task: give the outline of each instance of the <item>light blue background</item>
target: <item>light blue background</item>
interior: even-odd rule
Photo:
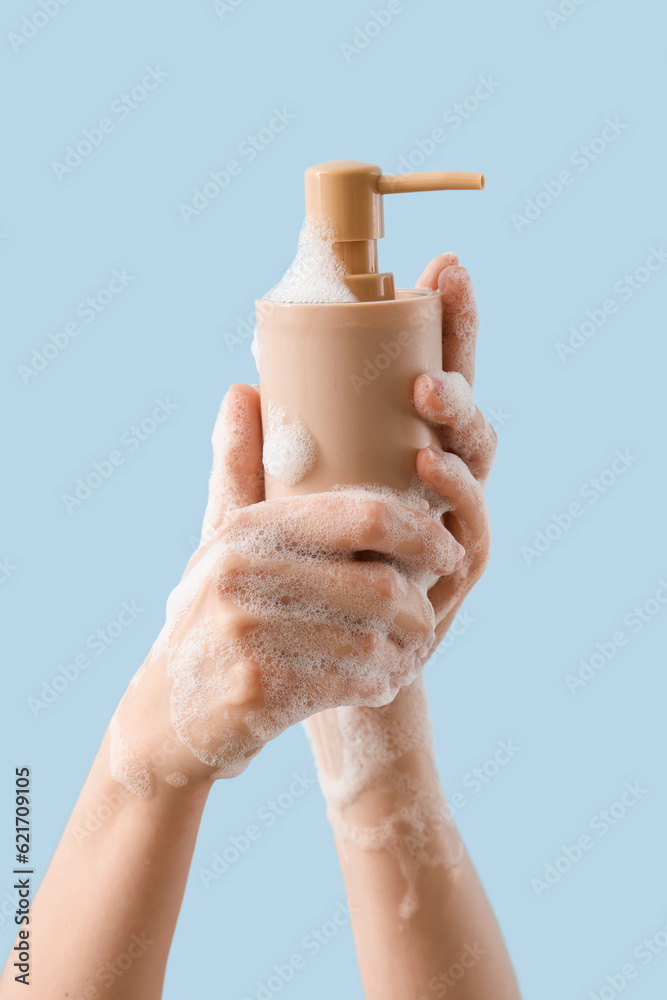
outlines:
[[[436,127],[448,136],[422,167],[485,171],[487,191],[388,198],[381,263],[409,287],[433,254],[453,248],[474,276],[482,318],[476,390],[480,407],[508,413],[488,493],[495,543],[489,571],[465,604],[473,623],[428,669],[440,769],[447,792],[464,791],[464,777],[508,737],[522,749],[458,814],[460,827],[497,913],[527,998],[586,998],[628,961],[641,970],[624,992],[635,1000],[654,1000],[667,986],[667,951],[643,968],[632,949],[667,925],[665,842],[664,608],[635,635],[622,618],[653,595],[667,570],[664,536],[664,266],[625,303],[612,287],[667,237],[664,209],[664,10],[659,3],[588,0],[554,28],[547,21],[548,2],[475,3],[408,0],[388,27],[348,63],[340,48],[369,17],[373,3],[245,0],[221,18],[210,3],[72,2],[17,52],[2,37],[3,140],[0,257],[4,306],[2,556],[17,568],[0,587],[4,631],[3,880],[10,887],[13,767],[28,762],[34,771],[35,864],[44,873],[114,707],[162,624],[165,600],[187,561],[203,513],[210,462],[210,433],[220,400],[230,382],[256,380],[248,339],[229,351],[224,340],[292,260],[303,212],[302,172],[308,165],[332,158],[368,159],[390,172]],[[310,788],[208,892],[196,873],[301,772],[314,773],[306,740],[298,727],[265,750],[241,779],[216,787],[205,816],[167,974],[166,998],[200,995],[240,1000],[300,947],[302,936],[329,919],[344,893],[319,791]],[[280,993],[290,998],[362,996],[350,932],[346,927]],[[60,498],[150,412],[157,396],[168,396],[179,408],[81,508],[68,515]],[[26,701],[132,598],[145,610],[134,624],[36,719]],[[17,369],[76,313],[77,303],[106,285],[113,268],[126,268],[135,279],[45,370],[24,386]],[[271,118],[274,107],[289,109],[296,119],[196,218],[186,225],[178,207]],[[59,182],[50,166],[157,63],[169,76],[80,166]],[[625,781],[640,781],[648,793],[541,899],[530,883],[621,794]],[[621,627],[631,639],[585,688],[572,695],[563,678]],[[521,234],[510,218],[568,165],[576,181]],[[529,567],[520,549],[578,499],[586,513]],[[554,346],[611,296],[620,309],[564,363]],[[581,500],[580,489],[626,447],[637,460],[594,505]],[[627,128],[584,173],[568,161],[616,115]],[[442,116],[490,73],[500,85],[458,129]],[[16,31],[38,3],[6,0],[0,35]],[[13,928],[3,914],[2,941],[9,948]]]

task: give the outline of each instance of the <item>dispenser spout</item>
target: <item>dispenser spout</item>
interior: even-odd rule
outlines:
[[[443,190],[484,190],[485,183],[484,174],[454,171],[435,171],[430,172],[388,175],[381,175],[378,179],[378,190],[380,194],[402,193]]]
[[[333,248],[346,267],[345,283],[360,301],[378,301],[395,298],[393,274],[378,272],[377,241],[384,235],[383,194],[446,190],[480,190],[484,188],[484,174],[452,171],[439,171],[410,174],[383,175],[381,168],[375,165],[356,161],[329,161],[309,168],[305,174],[306,216],[330,226],[333,236]]]

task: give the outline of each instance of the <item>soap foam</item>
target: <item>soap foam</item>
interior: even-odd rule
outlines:
[[[264,431],[263,462],[265,471],[280,482],[291,487],[297,485],[314,466],[316,458],[316,447],[306,425],[299,415],[287,408],[278,406],[269,400],[267,424]]]
[[[296,257],[279,283],[263,296],[264,300],[273,302],[320,303],[357,302],[357,298],[347,287],[343,280],[347,272],[345,265],[333,249],[334,233],[331,224],[326,221],[306,217],[300,232]]]
[[[421,673],[390,706],[375,708],[341,707],[323,717],[306,720],[304,726],[313,746],[321,789],[325,798],[329,820],[339,840],[352,843],[362,850],[386,850],[395,856],[406,883],[406,891],[399,908],[399,917],[407,920],[417,909],[417,882],[421,869],[440,866],[450,869],[459,864],[463,856],[463,846],[435,772],[434,750],[425,689]],[[355,817],[355,805],[369,789],[382,795],[383,811],[372,824],[360,824]],[[320,747],[332,737],[333,726],[342,759],[336,768],[322,758]],[[418,754],[433,771],[433,780],[423,782],[405,762]]]
[[[435,383],[432,390],[439,404],[437,410],[430,404],[424,391],[419,389],[418,398],[421,411],[433,422],[441,424],[443,416],[459,424],[468,425],[474,420],[476,409],[472,388],[462,374],[458,372],[428,371],[425,376],[431,376]]]
[[[135,752],[121,730],[119,720],[114,716],[111,721],[110,728],[110,770],[112,778],[124,786],[133,794],[141,798],[150,798],[153,791],[153,776],[147,765]]]
[[[443,324],[447,339],[455,342],[459,369],[470,384],[473,380],[476,338],[479,328],[479,319],[473,286],[468,272],[462,267],[455,265],[442,270],[438,284],[442,294]]]
[[[434,381],[429,391],[426,381],[418,380],[416,384],[415,398],[420,414],[438,427],[442,449],[459,457],[482,484],[486,481],[492,465],[497,443],[496,432],[475,405],[472,387],[460,372],[431,371],[426,373]]]
[[[279,499],[228,512],[222,530],[169,597],[165,625],[152,651],[151,662],[171,678],[170,721],[180,741],[201,761],[216,770],[212,777],[230,777],[240,773],[261,746],[292,724],[336,704],[382,706],[392,701],[400,687],[414,680],[434,640],[433,610],[426,593],[436,578],[433,569],[449,571],[458,558],[437,522],[444,508],[443,501],[417,480],[414,489],[403,494],[383,487],[340,488],[329,493]],[[365,561],[356,555],[376,546],[381,538],[387,553]]]
[[[117,715],[133,744],[121,735],[117,720],[112,728],[112,765],[114,776],[138,796],[151,795],[154,774],[191,773],[187,762],[177,757],[166,771],[154,761],[149,737],[130,722],[136,705],[164,705],[177,740],[210,770],[210,778],[239,775],[262,746],[289,726],[320,711],[339,705],[383,706],[416,677],[435,640],[435,616],[427,594],[440,575],[453,572],[461,551],[439,523],[450,505],[416,477],[406,493],[375,485],[336,488],[325,493],[250,503],[249,497],[262,495],[260,473],[247,456],[258,443],[256,414],[247,395],[232,394],[225,399],[214,435],[215,458],[202,542],[183,578],[168,599],[164,626]]]
[[[187,776],[180,772],[175,772],[165,777],[165,781],[174,787],[180,788],[188,784],[189,780]]]

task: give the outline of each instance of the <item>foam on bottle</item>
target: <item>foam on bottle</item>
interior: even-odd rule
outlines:
[[[333,228],[329,222],[306,217],[300,232],[296,256],[282,279],[263,296],[264,300],[273,302],[320,303],[354,302],[358,299],[347,287],[343,279],[348,270],[333,249],[334,237]]]
[[[333,249],[334,235],[332,224],[326,220],[320,220],[306,217],[300,231],[296,257],[281,280],[263,296],[263,301],[283,303],[348,303],[358,301],[357,297],[350,291],[343,279],[348,272],[346,266]],[[255,326],[251,348],[251,352],[259,374],[261,360],[259,343]]]
[[[306,425],[299,415],[285,407],[278,406],[269,399],[267,424],[264,429],[263,464],[266,472],[283,484],[292,487],[298,484],[312,468],[315,463],[317,453],[315,443]]]

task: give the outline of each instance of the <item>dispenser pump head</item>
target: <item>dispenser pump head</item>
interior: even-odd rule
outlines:
[[[305,173],[306,216],[327,223],[333,228],[334,250],[343,261],[348,272],[343,280],[360,301],[374,301],[395,298],[393,274],[378,272],[377,239],[384,235],[383,194],[456,189],[465,190],[480,190],[484,188],[483,174],[449,171],[385,175],[379,166],[355,161],[331,161],[308,168]]]

